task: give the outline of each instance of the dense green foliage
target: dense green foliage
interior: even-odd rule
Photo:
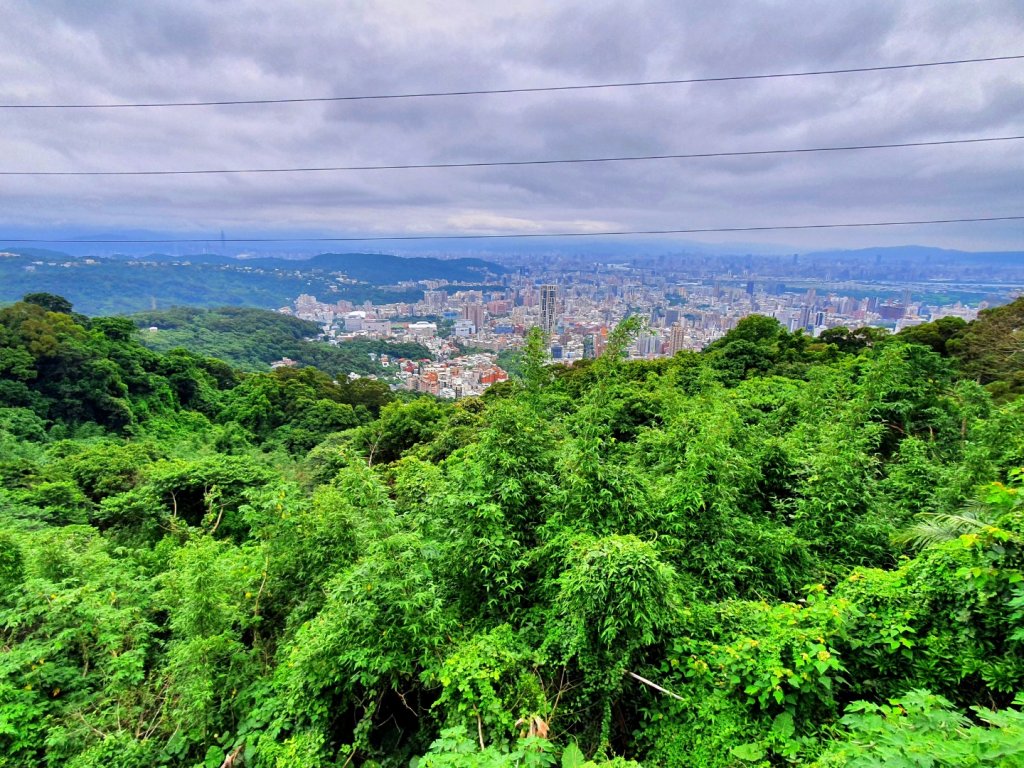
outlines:
[[[204,306],[247,305],[273,309],[287,304],[298,294],[326,290],[327,280],[315,280],[292,273],[248,270],[204,263],[182,265],[166,262],[138,264],[116,259],[94,259],[92,264],[59,253],[48,257],[16,256],[0,257],[0,302],[13,301],[28,291],[59,292],[67,296],[80,309],[91,314],[129,312],[180,305]]]
[[[819,341],[788,333],[772,320],[751,317],[705,352],[645,363],[620,359],[636,321],[613,331],[604,357],[568,368],[544,366],[539,333],[521,355],[522,380],[466,402],[399,401],[375,381],[337,382],[312,368],[244,374],[193,352],[147,350],[129,320],[73,316],[50,296],[0,309],[0,766],[423,766],[773,766],[1022,766],[1024,666],[1024,400],[1012,400],[1013,367],[970,369],[992,314],[934,343],[841,332]]]
[[[195,308],[176,307],[169,310],[139,313],[130,317],[143,332],[140,338],[147,347],[164,352],[179,348],[222,360],[242,370],[268,370],[271,362],[287,357],[303,366],[312,366],[334,376],[343,376],[353,372],[359,374],[382,374],[384,370],[376,359],[381,354],[418,360],[431,358],[429,350],[419,343],[390,343],[382,340],[358,339],[335,345],[310,340],[322,331],[317,324],[275,312],[249,308],[223,307],[207,310]]]

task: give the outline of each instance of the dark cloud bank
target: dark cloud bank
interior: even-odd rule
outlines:
[[[1016,2],[763,2],[500,3],[238,2],[0,2],[8,43],[0,53],[0,101],[11,103],[242,99],[509,87],[828,69],[1024,53],[1024,7]],[[0,111],[0,170],[123,170],[447,162],[717,151],[893,142],[1024,134],[1024,61],[894,72],[613,90],[366,102],[154,110]],[[997,144],[813,155],[596,165],[222,177],[50,178],[5,177],[0,186],[0,234],[154,229],[164,232],[425,234],[464,232],[588,231],[1018,215],[1024,212],[1024,141]],[[1021,249],[1024,224],[1011,223],[758,236],[764,242],[809,247],[844,247],[911,242],[966,249]]]

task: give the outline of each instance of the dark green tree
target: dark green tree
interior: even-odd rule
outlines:
[[[65,314],[71,314],[72,310],[72,306],[71,302],[61,296],[49,293],[41,292],[26,294],[22,299],[23,302],[39,306],[48,311]]]

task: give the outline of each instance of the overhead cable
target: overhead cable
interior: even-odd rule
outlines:
[[[0,103],[0,109],[107,109],[196,107],[288,104],[454,97],[608,89],[776,79],[891,71],[1018,60],[1024,58],[1024,54],[888,65],[868,66],[834,69],[723,76],[548,86],[492,89],[451,90],[382,94],[329,96],[317,97],[240,99],[199,101],[170,101],[102,103]]]
[[[0,242],[11,244],[21,243],[34,244],[82,244],[87,245],[110,244],[175,244],[208,243],[214,240],[225,243],[308,243],[331,242],[416,241],[537,238],[569,238],[714,233],[730,233],[857,228],[989,222],[1024,221],[1024,215],[972,217],[921,220],[859,222],[727,227],[712,227],[613,231],[477,234],[406,235],[382,236],[213,238],[86,239],[34,238],[7,237],[0,235]]]
[[[436,163],[418,163],[383,165],[325,166],[270,168],[103,171],[0,171],[0,176],[35,176],[86,177],[257,174],[434,169],[504,167],[571,164],[585,164],[719,158],[836,152],[971,144],[1023,140],[1024,135],[879,144],[719,152],[554,159]]]

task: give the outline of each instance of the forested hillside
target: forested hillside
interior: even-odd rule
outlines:
[[[148,347],[165,353],[178,347],[224,361],[235,367],[252,371],[267,371],[272,362],[287,357],[302,366],[311,366],[338,378],[352,372],[365,375],[385,373],[377,358],[381,354],[418,360],[431,358],[430,350],[418,343],[391,343],[381,340],[357,339],[336,345],[312,341],[321,331],[318,324],[268,310],[234,307],[211,309],[177,307],[169,310],[145,312],[130,317],[144,332],[140,339]]]
[[[136,312],[182,306],[219,307],[233,305],[277,309],[304,292],[356,303],[414,302],[422,298],[423,289],[414,282],[429,279],[461,283],[461,287],[489,283],[506,270],[496,264],[478,259],[405,258],[384,254],[322,254],[309,259],[242,259],[206,254],[173,257],[154,253],[137,259],[125,257],[97,257],[77,258],[64,253],[37,249],[0,246],[0,302],[11,302],[30,291],[61,291],[81,310],[90,314]],[[343,273],[351,279],[340,284],[336,278]]]
[[[635,321],[620,324],[601,359],[572,367],[544,366],[541,336],[532,335],[522,362],[522,381],[493,387],[475,401],[398,400],[376,381],[337,382],[312,368],[246,374],[194,352],[147,350],[130,320],[78,316],[58,297],[37,294],[0,311],[0,766],[225,766],[628,766],[1024,766],[1024,588],[1024,400],[1019,400],[1023,301],[985,313],[972,325],[933,324],[898,337],[838,330],[819,340],[788,332],[769,318],[751,317],[705,351],[652,362],[622,360]]]

